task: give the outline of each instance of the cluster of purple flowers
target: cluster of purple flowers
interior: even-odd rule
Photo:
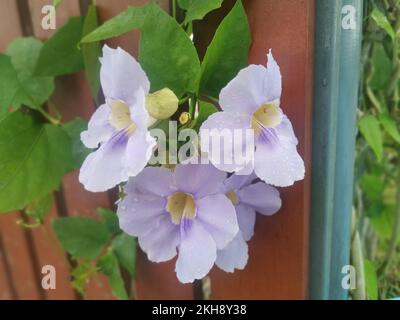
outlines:
[[[160,262],[170,260],[177,255],[176,266],[177,277],[182,283],[192,282],[205,276],[215,264],[224,271],[232,272],[236,269],[243,269],[248,261],[248,242],[253,236],[257,212],[264,215],[272,215],[281,208],[281,199],[275,186],[289,186],[304,177],[304,164],[297,151],[297,140],[289,120],[280,108],[281,78],[279,67],[269,52],[267,66],[251,65],[242,70],[220,93],[219,102],[222,111],[212,115],[201,125],[200,138],[204,131],[209,129],[254,130],[254,161],[234,167],[221,163],[213,163],[213,153],[220,153],[220,150],[207,150],[211,164],[178,164],[174,168],[158,167],[146,167],[157,143],[147,130],[154,120],[146,108],[146,101],[150,94],[149,80],[137,61],[122,49],[112,49],[104,46],[101,73],[101,82],[106,102],[97,109],[89,122],[87,131],[82,132],[81,138],[86,147],[97,149],[87,157],[80,171],[80,180],[87,190],[96,192],[104,191],[123,182],[124,197],[118,201],[118,215],[121,229],[127,233],[138,238],[139,245],[151,261]],[[243,175],[244,169],[252,174]]]

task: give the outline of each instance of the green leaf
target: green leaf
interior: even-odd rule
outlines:
[[[214,105],[208,102],[203,101],[199,101],[199,113],[195,121],[195,125],[193,127],[194,130],[197,131],[199,130],[203,122],[207,120],[210,115],[214,113],[219,111],[217,107]]]
[[[367,260],[364,260],[364,264],[365,282],[366,286],[367,294],[370,300],[377,300],[378,298],[378,282],[376,269],[374,265],[371,261]]]
[[[384,47],[381,43],[374,43],[371,61],[372,74],[368,84],[372,89],[381,90],[386,88],[390,79],[392,71],[392,63],[387,54]]]
[[[0,71],[1,69],[0,76],[0,116],[6,113],[12,102],[17,92],[19,87],[19,83],[17,73],[13,65],[12,65],[10,57],[4,54],[0,54]]]
[[[371,201],[365,209],[365,213],[368,218],[375,219],[379,218],[381,216],[384,209],[384,204],[379,200],[375,201]]]
[[[210,45],[207,50],[201,68],[200,92],[214,97],[218,97],[220,91],[241,69],[247,65],[248,61],[248,53],[251,41],[250,30],[246,14],[241,1],[238,1],[228,15],[224,19],[219,26]]]
[[[383,144],[382,133],[380,129],[379,121],[377,120],[375,116],[371,115],[367,115],[360,119],[359,124],[359,129],[369,145],[371,147],[379,161],[383,158]]]
[[[142,29],[140,43],[139,58],[142,66],[150,80],[151,84],[151,88],[152,92],[162,89],[166,87],[170,89],[180,98],[185,92],[194,92],[197,90],[200,65],[196,49],[188,36],[175,20],[157,6],[153,6],[153,9],[148,14]]]
[[[61,4],[62,0],[53,0],[52,5],[56,8]]]
[[[203,19],[205,15],[211,11],[221,7],[223,0],[200,0],[202,1],[194,0],[178,0],[178,3],[181,8],[187,11],[186,14],[185,19],[183,23],[185,24],[191,21],[195,20],[199,20]]]
[[[64,174],[69,170],[71,161],[71,143],[69,138],[62,128],[54,125],[44,124],[29,113],[13,112],[0,119],[0,212],[22,209],[28,204],[34,200],[44,196],[58,187]]]
[[[360,185],[363,191],[367,196],[370,201],[377,201],[381,199],[382,197],[383,190],[385,186],[385,185],[380,176],[373,174],[364,174],[360,179]]]
[[[374,231],[378,234],[380,238],[388,240],[391,236],[393,227],[395,212],[395,205],[389,205],[385,207],[384,207],[381,213],[378,216],[377,214],[372,217],[370,217],[370,223]]]
[[[400,133],[397,127],[397,125],[396,120],[386,113],[382,114],[380,114],[379,118],[380,122],[385,130],[396,142],[400,143]]]
[[[39,109],[46,100],[50,97],[54,90],[54,81],[53,77],[39,76],[34,75],[34,69],[38,59],[41,50],[43,46],[42,42],[32,37],[25,38],[19,38],[13,41],[9,46],[6,53],[11,57],[11,61],[17,73],[19,84],[19,88],[14,97],[12,104],[15,108],[19,108],[22,104],[34,109]]]
[[[77,267],[73,268],[71,272],[72,279],[71,284],[74,289],[83,296],[85,295],[86,287],[90,280],[91,276],[95,274],[97,270],[97,268],[93,266],[90,262],[84,261],[80,261]]]
[[[107,276],[112,292],[118,299],[123,300],[127,300],[128,298],[124,284],[124,282],[120,271],[117,257],[110,251],[104,256],[99,259],[97,265],[103,273]]]
[[[45,76],[57,76],[76,72],[82,70],[84,66],[82,52],[77,48],[82,35],[83,25],[83,17],[71,17],[65,25],[60,28],[54,34],[42,47],[35,69],[35,74]]]
[[[100,63],[99,58],[101,49],[99,41],[91,43],[85,43],[81,44],[81,48],[84,62],[86,77],[88,81],[91,91],[92,96],[96,101],[100,85]],[[98,22],[97,11],[96,6],[90,4],[87,15],[85,18],[83,28],[83,36],[88,34],[98,27]]]
[[[395,33],[389,21],[386,16],[386,15],[376,8],[374,8],[371,13],[371,16],[372,18],[378,26],[382,29],[393,39],[395,38]]]
[[[106,225],[106,226],[110,234],[113,235],[120,233],[121,231],[119,227],[119,222],[118,217],[116,213],[108,209],[104,208],[99,208],[98,207],[97,212],[102,218],[102,222],[103,220]]]
[[[37,221],[41,223],[43,222],[46,216],[50,211],[52,207],[53,201],[53,197],[51,193],[49,193],[43,197],[36,200],[27,205],[25,209],[25,213]]]
[[[124,233],[121,233],[115,237],[112,243],[112,249],[118,259],[120,265],[127,270],[132,277],[136,276],[135,275],[136,257],[136,239]]]
[[[145,5],[136,7],[129,6],[127,10],[108,20],[103,24],[99,27],[87,35],[82,39],[82,43],[86,43],[99,41],[118,36],[122,34],[130,31],[134,29],[141,28],[143,25],[148,12],[154,5],[154,3],[150,3]]]
[[[72,255],[73,258],[85,258],[93,260],[100,254],[102,250],[109,240],[110,236],[106,227],[105,224],[97,222],[95,219],[86,217],[62,217],[64,218],[59,218],[52,221],[52,226],[60,243],[65,250]]]
[[[63,128],[70,138],[71,140],[72,155],[71,170],[75,169],[80,167],[85,159],[91,151],[91,150],[85,147],[80,138],[80,133],[87,129],[87,122],[80,118],[77,118],[63,125]]]

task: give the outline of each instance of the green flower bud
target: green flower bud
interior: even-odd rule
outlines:
[[[178,107],[179,100],[176,96],[173,91],[167,88],[164,88],[160,90],[153,93],[148,94],[146,98],[146,108],[150,115],[152,117],[158,120],[166,119],[173,115],[177,111]]]

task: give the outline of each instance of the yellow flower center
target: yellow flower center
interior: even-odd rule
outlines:
[[[281,114],[279,111],[279,101],[272,101],[264,104],[253,113],[252,119],[251,126],[254,131],[256,135],[260,134],[263,128],[263,127],[270,128],[274,127],[281,122]]]
[[[129,133],[133,133],[136,129],[136,125],[131,118],[129,107],[127,104],[119,100],[108,99],[108,103],[111,108],[111,113],[109,119],[110,122],[113,127],[118,130],[127,129]]]
[[[239,199],[237,194],[235,193],[237,192],[231,191],[227,193],[226,194],[226,195],[230,201],[231,201],[233,205],[237,205],[239,203]]]
[[[168,197],[167,205],[166,206],[166,210],[170,213],[173,224],[180,224],[182,218],[187,218],[192,219],[195,217],[196,209],[195,203],[192,196],[186,193],[182,192],[177,192]]]

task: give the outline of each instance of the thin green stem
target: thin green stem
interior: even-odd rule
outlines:
[[[396,209],[394,225],[393,226],[391,238],[389,244],[388,250],[385,257],[384,262],[381,267],[379,272],[380,276],[384,276],[388,270],[389,267],[394,255],[395,255],[397,245],[400,232],[400,170],[398,170],[397,186],[396,197]]]
[[[219,104],[219,100],[216,98],[208,95],[204,95],[204,97],[213,102],[217,104]]]
[[[178,104],[181,105],[188,101],[189,97],[187,96],[185,97],[181,99],[180,99]]]
[[[356,220],[356,216],[353,208],[352,219],[352,232],[351,255],[351,263],[356,270],[356,288],[351,293],[354,300],[365,300],[366,298],[365,280],[364,261],[362,249],[362,245],[359,233],[356,226],[357,225]]]
[[[172,0],[172,15],[175,20],[176,20],[177,16],[177,7],[176,0]]]
[[[373,92],[371,88],[369,87],[368,86],[366,92],[369,99],[373,105],[377,110],[380,114],[382,111],[382,107],[380,102]]]
[[[60,120],[56,118],[55,118],[52,116],[47,112],[44,109],[40,108],[36,110],[40,113],[41,113],[41,115],[47,119],[50,123],[54,125],[58,125],[60,124]]]

